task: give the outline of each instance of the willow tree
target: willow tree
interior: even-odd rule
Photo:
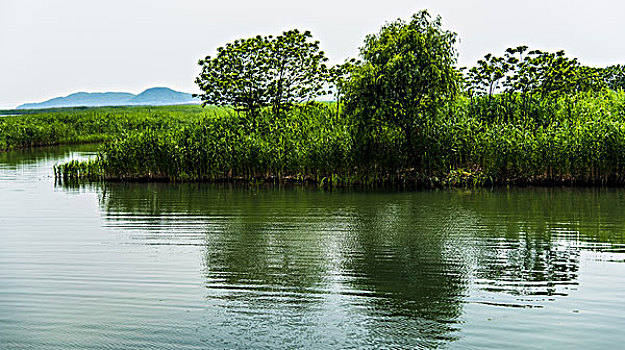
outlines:
[[[329,76],[325,53],[320,50],[319,41],[312,40],[312,35],[309,31],[289,30],[278,36],[259,36],[235,41],[217,49],[216,57],[207,56],[197,64],[202,67],[202,71],[195,81],[204,93],[198,95],[204,104],[232,106],[254,117],[262,107],[271,107],[275,114],[279,114],[297,104],[311,100],[318,96],[327,93],[324,89]]]
[[[459,74],[456,69],[457,53],[454,46],[457,40],[457,33],[443,29],[441,17],[432,18],[426,10],[413,14],[409,23],[399,19],[383,26],[378,33],[367,36],[363,46],[360,50],[361,62],[351,69],[351,76],[344,88],[346,106],[357,121],[358,139],[366,143],[369,136],[375,133],[377,128],[384,127],[398,128],[404,138],[408,165],[418,167],[428,151],[419,147],[427,124],[434,117],[445,102],[457,94],[459,82]]]

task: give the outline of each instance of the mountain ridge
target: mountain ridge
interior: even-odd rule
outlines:
[[[125,92],[78,92],[62,97],[57,97],[41,102],[27,103],[17,106],[16,109],[39,109],[50,108],[73,107],[95,107],[110,106],[165,105],[194,104],[201,103],[199,99],[193,98],[191,94],[177,91],[171,89],[166,87],[154,87],[149,88],[138,94],[134,94]]]

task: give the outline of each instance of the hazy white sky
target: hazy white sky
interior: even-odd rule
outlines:
[[[385,21],[406,17],[423,8],[442,16],[446,27],[459,33],[462,43],[458,46],[461,65],[470,66],[487,52],[501,54],[505,48],[522,44],[541,49],[563,49],[586,64],[601,66],[625,62],[625,2],[617,0],[391,0],[378,1],[326,0],[307,1],[285,0],[97,0],[0,0],[0,108],[12,108],[24,102],[35,102],[79,91],[124,91],[137,93],[149,87],[166,86],[181,91],[196,92],[194,80],[199,71],[195,62],[228,41],[257,34],[276,34],[287,29],[295,28],[311,30],[333,62],[341,62],[346,58],[356,56],[365,35],[376,31]]]

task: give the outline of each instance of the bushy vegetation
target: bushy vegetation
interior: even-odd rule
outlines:
[[[320,42],[312,40],[312,35],[309,31],[301,32],[298,29],[287,31],[276,37],[269,35],[237,40],[217,49],[216,57],[208,56],[198,62],[203,69],[196,81],[203,93],[199,95],[204,104],[234,106],[254,117],[261,108],[271,106],[273,114],[278,114],[295,106],[296,104],[311,100],[324,93],[325,84],[331,79],[331,73],[326,65],[327,59],[324,52],[320,50]]]
[[[278,118],[268,109],[262,111],[252,123],[243,115],[230,111],[209,116],[195,123],[165,131],[148,130],[132,134],[102,146],[99,157],[105,178],[121,179],[134,178],[182,180],[201,180],[291,178],[307,176],[322,177],[328,174],[348,173],[351,142],[348,126],[336,113],[333,104],[316,104],[294,110]]]
[[[442,106],[448,101],[452,101],[459,90],[459,74],[455,68],[456,56],[454,45],[456,41],[456,34],[443,29],[440,17],[432,20],[427,12],[423,11],[412,17],[410,23],[399,20],[384,25],[378,34],[368,35],[361,50],[362,61],[351,67],[347,78],[341,86],[345,101],[346,113],[352,117],[355,136],[354,141],[358,142],[358,156],[364,163],[373,156],[376,138],[381,137],[390,130],[394,133],[400,132],[404,148],[400,150],[407,158],[399,164],[412,166],[421,171],[428,169],[423,157],[427,157],[426,150],[419,147],[420,138],[426,137],[428,126],[439,113]]]
[[[421,151],[417,170],[406,152],[406,139],[400,127],[384,126],[375,136],[374,142],[367,144],[358,142],[353,119],[336,113],[336,104],[322,104],[294,110],[277,120],[270,110],[265,110],[253,124],[234,112],[219,113],[181,127],[162,131],[147,129],[103,145],[98,158],[99,168],[90,163],[92,174],[79,167],[60,169],[60,173],[77,172],[72,176],[92,178],[94,172],[102,179],[129,179],[187,181],[267,181],[308,181],[327,184],[413,183],[423,185],[481,185],[495,183],[625,183],[625,92],[604,91],[599,93],[587,92],[568,97],[556,103],[533,106],[535,112],[544,118],[512,121],[483,119],[472,113],[472,102],[467,98],[459,98],[442,105],[440,115],[422,125],[421,136],[415,140],[415,147]],[[366,160],[360,156],[365,152],[370,156]]]

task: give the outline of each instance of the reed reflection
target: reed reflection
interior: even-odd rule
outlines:
[[[125,233],[132,244],[165,245],[198,245],[202,255],[201,273],[205,281],[207,303],[221,310],[220,328],[233,338],[271,334],[286,344],[305,346],[304,340],[330,346],[327,339],[347,339],[349,344],[412,347],[440,347],[456,339],[462,326],[463,305],[469,301],[499,306],[526,306],[529,299],[535,306],[565,297],[578,282],[581,251],[623,249],[625,221],[620,215],[625,207],[624,194],[616,190],[502,190],[402,192],[323,191],[300,187],[274,188],[195,184],[106,184],[100,192],[106,225]]]

